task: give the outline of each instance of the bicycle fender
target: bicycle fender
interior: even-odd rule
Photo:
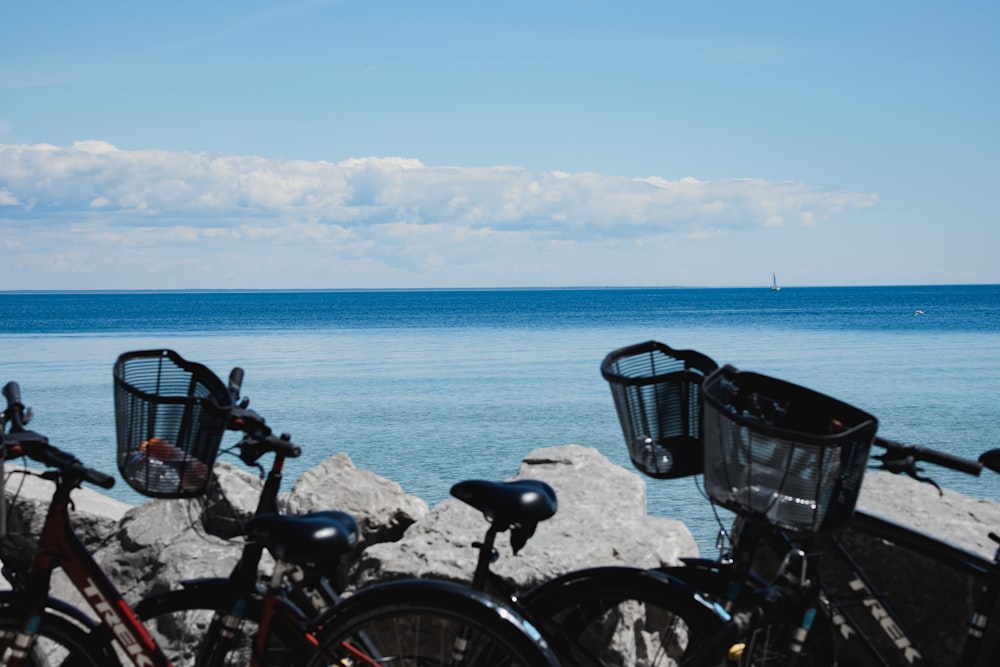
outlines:
[[[603,566],[570,572],[543,583],[521,597],[526,607],[531,608],[534,600],[540,597],[558,595],[559,589],[578,585],[582,582],[593,581],[600,582],[605,585],[627,587],[631,585],[637,585],[668,590],[682,596],[703,607],[725,622],[729,620],[728,613],[712,601],[702,595],[701,590],[685,579],[673,574],[666,569],[647,569],[624,566]]]
[[[470,619],[478,615],[489,616],[498,626],[505,626],[514,631],[534,646],[539,658],[550,667],[558,664],[558,660],[546,640],[532,622],[508,604],[482,592],[474,590],[465,585],[443,580],[419,579],[402,579],[380,583],[361,589],[324,612],[313,624],[320,630],[335,626],[343,620],[352,618],[365,609],[384,607],[391,608],[401,605],[415,604],[420,607],[429,602],[440,608],[466,613]]]

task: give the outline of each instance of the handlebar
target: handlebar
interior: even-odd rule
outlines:
[[[73,455],[50,444],[45,436],[23,427],[28,420],[25,416],[25,408],[21,401],[20,387],[17,382],[10,381],[4,386],[2,392],[7,401],[7,407],[3,414],[3,424],[10,423],[10,432],[0,431],[3,448],[3,458],[8,459],[25,456],[50,468],[54,468],[76,480],[84,481],[106,489],[112,488],[115,483],[115,478],[102,472],[85,466]]]
[[[50,468],[54,468],[77,479],[90,483],[105,489],[112,489],[115,484],[115,478],[98,470],[84,466],[75,456],[50,444],[41,436],[32,431],[25,431],[19,434],[8,434],[4,436],[5,459],[16,458],[23,455]]]
[[[886,453],[872,458],[882,461],[881,468],[893,472],[907,472],[907,465],[915,465],[917,461],[922,461],[974,476],[979,476],[983,467],[981,462],[957,456],[920,446],[906,444],[879,437],[875,437],[874,444],[885,449]]]
[[[233,407],[227,428],[231,430],[243,432],[244,438],[236,445],[240,451],[240,459],[248,465],[254,465],[264,455],[271,452],[283,457],[295,458],[301,455],[301,449],[291,441],[288,433],[275,436],[263,417],[253,410],[248,408],[249,398],[240,398],[240,392],[245,372],[239,367],[234,367],[229,376],[229,390],[233,398]]]
[[[967,459],[924,447],[905,444],[879,437],[875,437],[874,444],[885,449],[885,453],[872,457],[880,462],[876,469],[885,470],[895,474],[905,474],[918,481],[930,484],[938,490],[939,494],[943,493],[942,489],[933,479],[919,474],[923,469],[916,466],[920,460],[953,470],[974,476],[979,476],[983,467],[983,463]]]
[[[301,448],[291,442],[288,434],[275,435],[270,434],[262,438],[247,436],[236,445],[240,451],[240,458],[246,465],[254,465],[265,454],[272,452],[282,457],[291,458],[297,458],[301,453]]]

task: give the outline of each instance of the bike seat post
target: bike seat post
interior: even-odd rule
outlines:
[[[501,531],[503,527],[499,526],[494,522],[490,524],[482,542],[472,544],[478,548],[478,556],[477,563],[472,582],[472,588],[481,591],[485,590],[486,584],[489,577],[491,564],[496,560],[497,556],[495,549],[495,543],[497,534]]]

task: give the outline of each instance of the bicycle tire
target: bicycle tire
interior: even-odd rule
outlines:
[[[221,639],[218,619],[230,612],[241,594],[227,579],[206,579],[186,583],[186,587],[147,597],[134,606],[136,613],[175,667],[224,667],[249,664],[252,646],[262,608],[261,601],[256,595],[248,600],[243,622],[231,629],[231,637],[228,642]],[[263,659],[263,665],[288,665],[292,650],[287,647],[295,642],[281,636],[282,628],[275,626],[267,654]]]
[[[376,585],[356,593],[333,608],[319,620],[320,651],[301,655],[293,664],[309,667],[348,664],[369,667],[388,665],[397,667],[556,667],[558,661],[534,626],[508,606],[484,594],[454,583],[428,580],[401,580]]]
[[[544,583],[524,595],[520,601],[566,663],[580,666],[625,667],[661,667],[681,665],[693,659],[701,642],[716,632],[726,622],[715,606],[682,581],[657,571],[625,567],[600,567],[571,572]]]
[[[112,648],[95,637],[79,626],[60,616],[47,612],[43,612],[36,640],[24,663],[30,667],[109,667],[120,664]],[[24,622],[22,615],[7,608],[0,616],[0,635],[9,640],[20,630]],[[10,658],[9,648],[0,658],[0,664],[7,664]]]

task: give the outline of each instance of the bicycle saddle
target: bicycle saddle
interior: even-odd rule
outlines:
[[[353,548],[358,541],[358,526],[354,518],[347,513],[336,511],[324,511],[301,515],[264,514],[253,518],[246,525],[245,533],[248,539],[260,543],[278,560],[295,564],[316,563],[339,557]]]
[[[495,523],[505,527],[513,525],[532,524],[545,520],[553,516],[557,509],[557,499],[555,491],[547,483],[537,480],[521,480],[498,482],[483,480],[467,480],[455,484],[451,489],[451,494],[458,499],[481,511]]]

